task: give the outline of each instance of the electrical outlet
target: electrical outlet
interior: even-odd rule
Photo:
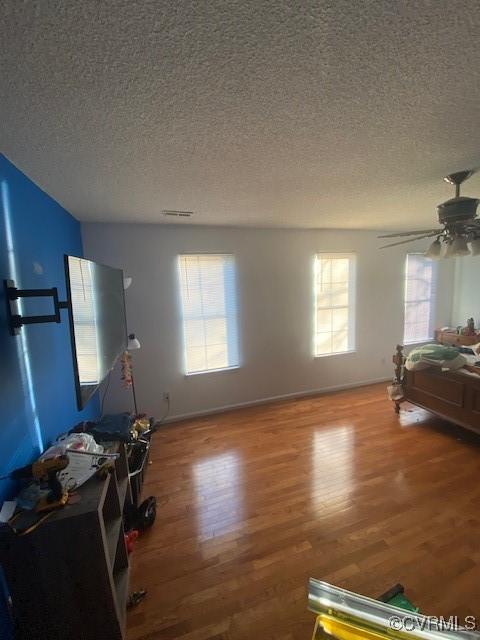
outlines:
[[[163,400],[167,401],[168,403],[170,400],[170,393],[169,391],[165,391],[164,393],[163,391]]]

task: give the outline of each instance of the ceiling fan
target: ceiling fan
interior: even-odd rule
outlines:
[[[378,236],[378,238],[388,238],[407,237],[407,239],[384,245],[380,249],[391,247],[426,238],[436,237],[424,255],[432,259],[438,259],[442,257],[454,257],[468,255],[480,255],[480,220],[477,216],[476,210],[480,199],[460,196],[460,185],[472,175],[476,170],[465,170],[445,176],[443,180],[455,186],[455,197],[448,200],[437,206],[438,219],[443,228],[387,234]]]

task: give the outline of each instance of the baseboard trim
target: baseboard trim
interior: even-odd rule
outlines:
[[[366,386],[383,382],[391,381],[391,376],[359,381],[354,383],[350,383],[319,388],[310,390],[293,392],[239,403],[220,406],[205,410],[169,416],[163,422],[163,424],[194,418],[207,416],[225,412],[232,410],[266,404],[289,399],[319,395]]]

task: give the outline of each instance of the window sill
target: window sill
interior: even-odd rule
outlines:
[[[315,359],[328,358],[326,357],[338,356],[347,355],[356,353],[356,349],[353,349],[345,351],[324,354],[314,355],[313,358]]]
[[[409,342],[405,341],[402,346],[413,346],[425,344],[429,343],[435,340],[435,338],[434,337],[430,337],[422,340],[417,340]]]
[[[240,369],[240,365],[236,365],[236,366],[220,368],[216,369],[205,370],[185,373],[185,377],[189,377],[202,375],[207,374],[225,372],[232,371]]]

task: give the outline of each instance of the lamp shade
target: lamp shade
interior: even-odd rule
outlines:
[[[471,241],[470,245],[471,251],[471,255],[474,256],[480,255],[480,238],[475,238],[475,239]]]
[[[451,241],[446,244],[446,249],[444,255],[445,258],[450,258],[454,257],[453,246],[453,242]]]
[[[125,277],[123,280],[123,286],[124,290],[128,289],[132,283],[132,277]]]
[[[127,350],[133,350],[140,349],[141,345],[138,339],[136,338],[135,334],[131,333],[133,334],[129,334],[128,339],[128,343]]]
[[[466,240],[464,236],[456,236],[450,246],[452,251],[452,257],[459,257],[463,256],[470,255],[470,250],[467,244]]]
[[[434,260],[438,260],[441,256],[442,246],[439,238],[437,238],[430,246],[424,255],[428,258]]]

